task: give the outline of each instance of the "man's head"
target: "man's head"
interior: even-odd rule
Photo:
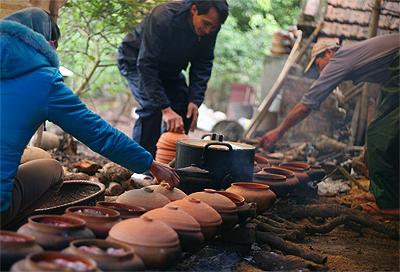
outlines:
[[[228,5],[226,0],[192,0],[191,11],[193,27],[195,32],[198,36],[203,36],[208,35],[213,32],[217,30],[225,21],[228,15],[229,11]]]
[[[312,66],[315,63],[319,72],[321,72],[329,62],[331,58],[339,48],[339,46],[336,41],[332,40],[320,40],[313,46],[311,54],[311,59],[309,63],[306,68],[305,72],[307,72]]]

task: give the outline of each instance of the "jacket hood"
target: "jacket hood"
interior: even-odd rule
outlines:
[[[54,49],[49,45],[44,36],[34,31],[21,23],[9,20],[0,20],[0,79],[8,79],[20,76],[42,67],[59,67],[59,63],[57,55]]]

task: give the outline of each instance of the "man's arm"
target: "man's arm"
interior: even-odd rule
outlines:
[[[297,124],[306,118],[311,112],[311,108],[305,104],[301,103],[297,103],[291,110],[286,117],[278,127],[264,134],[260,141],[260,145],[265,149],[267,149],[282,137],[289,129]]]

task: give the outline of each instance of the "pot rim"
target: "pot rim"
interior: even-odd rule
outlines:
[[[237,142],[225,141],[208,140],[200,139],[196,139],[187,138],[183,139],[178,139],[177,142],[177,146],[182,145],[203,150],[206,144],[211,143],[224,143],[228,144],[232,146],[232,151],[242,151],[246,150],[250,151],[255,150],[255,147],[251,145],[246,144]],[[227,151],[228,147],[215,145],[216,146],[212,146],[208,147],[209,150],[218,151]]]
[[[107,201],[98,201],[97,203],[96,201],[96,206],[98,207],[102,207],[115,210],[117,209],[121,209],[124,212],[132,213],[139,212],[144,212],[148,211],[144,208],[140,206],[126,204],[124,203],[113,202]],[[109,207],[114,207],[113,206],[117,208],[111,208]],[[97,205],[98,203],[100,205],[98,206]]]
[[[0,230],[0,236],[3,235],[17,237],[24,239],[24,241],[0,241],[0,248],[4,248],[4,246],[11,247],[25,245],[31,245],[36,244],[35,238],[32,236],[12,231]]]
[[[80,218],[70,216],[60,215],[33,215],[35,216],[30,216],[28,219],[28,225],[33,228],[42,231],[47,231],[51,232],[55,231],[76,230],[84,229],[86,226],[86,221]],[[55,219],[59,221],[70,223],[76,223],[75,225],[69,226],[57,226],[44,223],[35,220],[39,219],[43,219],[44,218]]]
[[[89,258],[77,255],[70,254],[56,251],[42,251],[44,252],[32,253],[27,256],[26,262],[27,260],[26,265],[27,265],[37,270],[37,268],[41,268],[36,259],[45,256],[49,256],[51,260],[52,259],[56,259],[58,258],[70,260],[79,261],[85,264],[88,270],[85,271],[96,271],[97,267],[96,262],[93,260]]]
[[[235,182],[230,185],[237,186],[243,188],[243,187],[250,190],[270,190],[270,186],[265,184],[261,184],[254,182]]]
[[[88,222],[93,220],[94,221],[113,221],[120,218],[120,213],[117,211],[113,209],[96,206],[74,206],[70,207],[65,210],[65,214],[71,216],[82,218],[84,220]],[[87,215],[84,213],[79,213],[75,211],[79,210],[81,209],[86,209],[99,210],[109,215],[107,216],[99,216]]]
[[[288,167],[299,168],[305,171],[308,171],[310,169],[310,165],[307,163],[303,162],[299,162],[293,161],[295,162],[283,162],[279,164],[279,167]]]
[[[283,168],[274,166],[270,167],[266,167],[262,169],[263,171],[267,172],[272,171],[272,174],[281,175],[285,176],[287,178],[291,178],[295,176],[294,172],[288,169]],[[277,173],[274,173],[275,172]]]
[[[106,257],[110,259],[128,259],[132,258],[135,254],[135,253],[132,247],[122,243],[121,242],[111,241],[100,239],[78,239],[80,240],[75,240],[70,243],[70,247],[75,250],[83,254],[84,255],[99,257]],[[103,252],[96,254],[98,253],[93,253],[89,252],[79,249],[80,246],[89,245],[93,245],[103,249],[99,244],[103,246],[113,247],[118,249],[122,248],[125,252],[122,254],[117,254],[115,255],[109,254],[103,251]]]

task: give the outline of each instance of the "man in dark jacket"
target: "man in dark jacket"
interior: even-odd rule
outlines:
[[[133,138],[154,155],[156,148],[156,143],[160,137],[162,120],[166,125],[166,130],[176,132],[194,130],[197,122],[198,110],[204,99],[204,94],[211,74],[216,38],[221,25],[225,22],[228,15],[228,3],[224,0],[186,0],[162,4],[154,8],[150,14],[130,33],[125,37],[118,50],[118,63],[121,74],[125,77],[134,96],[140,106],[136,111],[139,117],[133,130]],[[182,72],[190,64],[188,86]]]

